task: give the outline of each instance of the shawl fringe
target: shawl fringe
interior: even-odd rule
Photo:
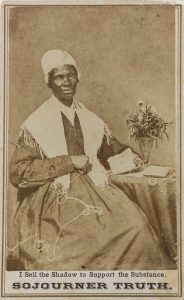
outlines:
[[[35,149],[36,151],[40,153],[42,159],[44,159],[45,155],[39,144],[38,144],[30,133],[25,129],[23,129],[23,133],[24,143],[28,146]]]

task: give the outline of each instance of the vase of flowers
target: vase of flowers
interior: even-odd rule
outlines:
[[[149,161],[149,159],[153,145],[154,138],[153,140],[153,138],[143,137],[141,138],[139,138],[139,146],[141,157],[145,164],[147,164]]]
[[[146,165],[149,161],[150,154],[155,140],[156,144],[156,148],[158,145],[158,140],[163,140],[164,134],[168,140],[169,137],[166,131],[169,124],[170,125],[174,122],[165,122],[161,115],[158,114],[153,106],[148,104],[144,106],[142,101],[140,101],[138,106],[134,112],[129,114],[126,121],[130,133],[129,138],[133,139],[139,143],[139,146],[141,157]]]

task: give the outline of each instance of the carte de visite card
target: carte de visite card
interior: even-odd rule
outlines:
[[[35,298],[48,299],[62,298],[67,299],[85,298],[130,299],[183,299],[182,288],[182,158],[182,55],[183,45],[182,34],[183,22],[182,15],[183,5],[176,1],[41,1],[2,1],[1,8],[2,73],[1,88],[2,160],[1,229],[1,299]],[[147,175],[138,177],[137,170]]]

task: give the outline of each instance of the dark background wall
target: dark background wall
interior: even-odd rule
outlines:
[[[167,121],[175,121],[175,45],[174,6],[118,6],[114,6],[51,6],[15,7],[9,9],[9,140],[16,142],[18,138],[19,128],[26,117],[48,98],[51,92],[46,86],[41,68],[40,61],[44,52],[50,49],[63,49],[70,53],[77,61],[81,76],[76,98],[103,118],[108,124],[114,135],[121,141],[133,145],[137,150],[137,145],[128,139],[128,133],[125,120],[128,113],[132,111],[140,100],[152,104]],[[170,141],[166,140],[159,144],[159,148],[152,151],[151,158],[151,163],[175,165],[175,123],[169,130]],[[16,191],[13,187],[9,187],[9,218],[11,218],[15,205]],[[14,148],[11,144],[8,157],[10,157]]]

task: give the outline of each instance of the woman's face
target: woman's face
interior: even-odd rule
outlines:
[[[75,94],[78,81],[78,76],[76,68],[72,65],[66,65],[59,67],[55,68],[51,74],[49,84],[55,96],[60,99],[67,100],[71,100]]]

